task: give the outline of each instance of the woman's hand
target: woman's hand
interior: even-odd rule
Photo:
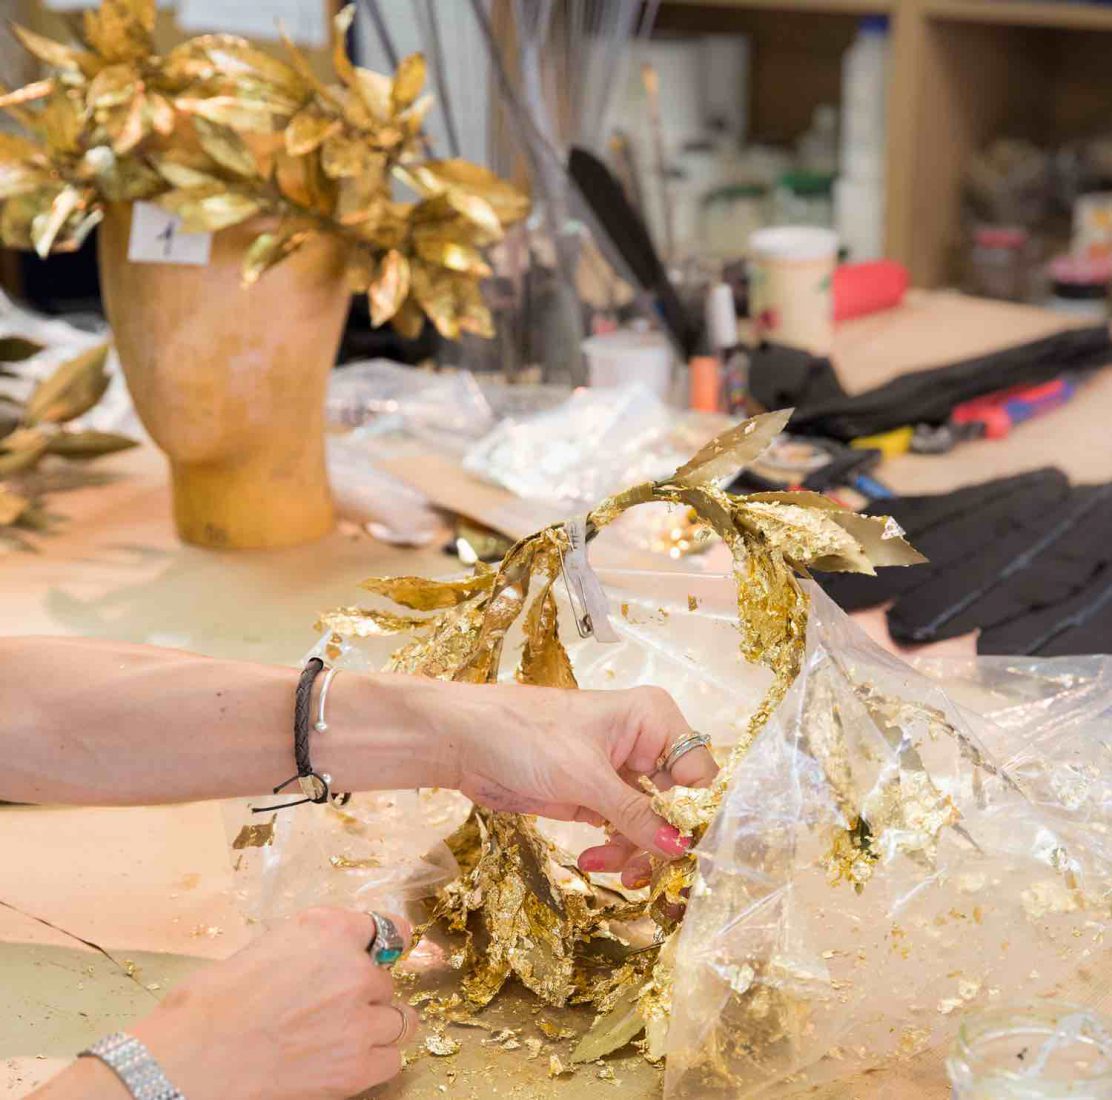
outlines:
[[[406,1021],[408,1036],[413,1036],[418,1020],[412,1008],[393,1001],[393,982],[389,971],[373,963],[365,949],[375,933],[372,919],[364,913],[319,907],[293,917],[228,960],[198,972],[176,987],[149,1017],[130,1029],[160,1062],[169,1080],[191,1100],[341,1100],[387,1080],[399,1072],[402,1057],[396,1044]],[[408,932],[404,922],[394,919],[402,932]]]
[[[490,808],[613,827],[618,832],[609,843],[584,850],[578,863],[583,871],[620,871],[627,887],[646,885],[650,873],[647,852],[673,859],[685,853],[690,842],[651,810],[650,799],[638,785],[639,777],[648,776],[658,788],[709,785],[718,769],[706,748],[697,748],[680,757],[668,773],[657,765],[669,748],[693,732],[671,696],[660,688],[644,687],[620,691],[573,691],[514,685],[462,688],[459,692],[451,695],[453,714],[444,721],[462,732],[456,745],[454,785],[476,802]]]

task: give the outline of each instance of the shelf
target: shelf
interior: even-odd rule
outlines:
[[[892,14],[899,5],[900,0],[663,0],[664,7],[745,11],[776,11],[784,13],[804,13],[857,16],[873,14]]]
[[[925,0],[924,11],[929,18],[937,20],[1014,26],[1043,27],[1080,30],[1097,30],[1112,31],[1112,5],[1083,3],[1070,0],[1058,2],[1015,0]]]

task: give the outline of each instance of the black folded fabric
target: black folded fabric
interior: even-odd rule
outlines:
[[[911,497],[873,504],[871,513],[891,513],[930,560],[924,567],[882,570],[877,578],[840,575],[823,577],[821,583],[837,602],[850,611],[894,600],[887,617],[890,635],[903,645],[932,642],[979,630],[979,653],[1049,655],[1109,652],[1112,648],[1112,485],[1070,487],[1061,471],[1045,469],[932,497]]]
[[[984,524],[983,542],[967,542],[967,554],[933,570],[929,580],[901,596],[887,614],[891,637],[904,644],[932,642],[1007,622],[1073,598],[1112,553],[1108,539],[1112,534],[1112,486],[1095,489],[1075,489],[1056,499],[1050,496],[1015,502],[1010,515],[994,516],[1000,522]]]
[[[1112,364],[1112,341],[1107,324],[1088,327],[1068,330],[1042,339],[964,361],[904,374],[877,388],[857,395],[847,395],[834,376],[828,360],[773,346],[755,351],[751,359],[750,386],[755,397],[769,409],[794,405],[796,410],[790,425],[792,432],[825,436],[846,441],[911,424],[944,424],[956,404],[1013,386],[1038,384],[1068,373],[1078,374]]]
[[[821,583],[834,600],[848,612],[875,606],[917,589],[929,586],[940,571],[951,566],[960,567],[986,544],[1006,536],[1023,515],[1032,518],[1065,499],[1069,492],[1069,481],[1059,470],[1049,468],[959,489],[946,494],[906,497],[874,502],[864,510],[871,514],[889,514],[903,527],[910,541],[928,558],[928,564],[909,568],[880,569],[875,577],[852,574],[822,574]]]

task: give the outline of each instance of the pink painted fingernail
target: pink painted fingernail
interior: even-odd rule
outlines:
[[[585,872],[596,872],[602,870],[602,864],[599,856],[589,855],[581,855],[578,861],[580,869]]]
[[[656,846],[663,852],[670,855],[680,855],[685,853],[691,844],[691,837],[683,836],[674,826],[666,825],[660,828],[656,834],[655,839]]]
[[[633,879],[628,884],[629,888],[634,889],[640,889],[649,885],[651,881],[651,875],[646,874],[644,875],[640,875]]]

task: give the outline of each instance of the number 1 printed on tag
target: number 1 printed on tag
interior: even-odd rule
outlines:
[[[128,256],[130,262],[203,266],[209,263],[212,239],[212,233],[185,233],[180,230],[180,217],[151,203],[136,202],[133,207]]]

